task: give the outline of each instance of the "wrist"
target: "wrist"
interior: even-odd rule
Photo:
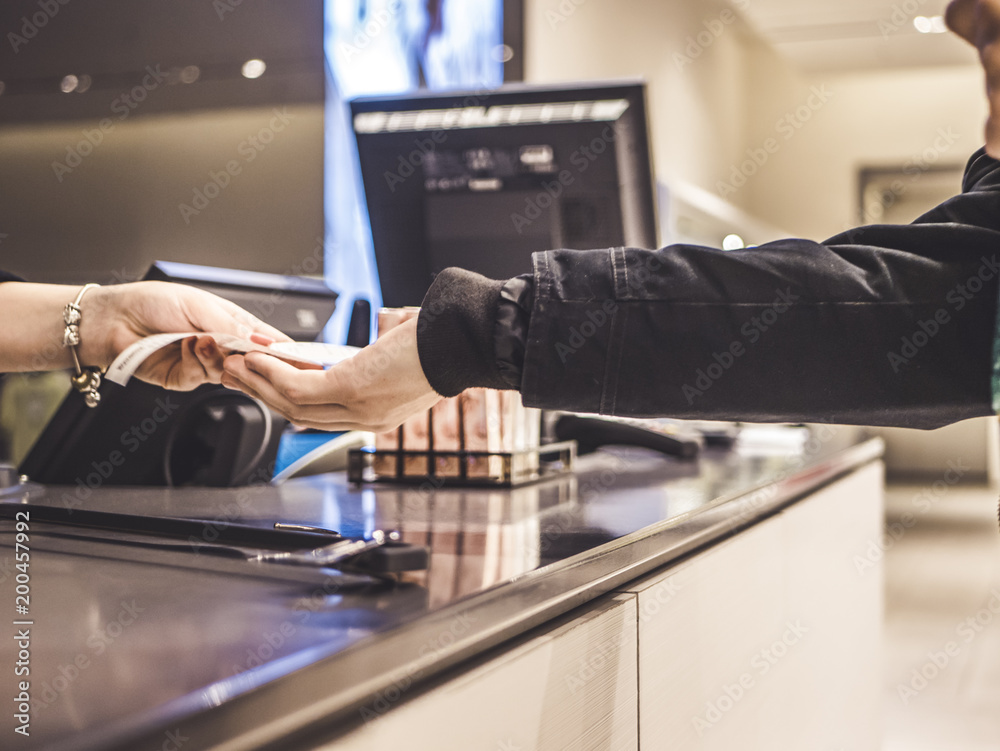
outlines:
[[[471,387],[502,389],[509,387],[497,367],[495,348],[495,322],[503,281],[493,280],[462,269],[448,268],[438,275],[425,296],[418,321],[417,340],[420,363],[430,385],[439,394],[446,397],[454,396]]]
[[[103,370],[109,366],[118,353],[115,346],[116,331],[122,326],[119,301],[120,291],[113,287],[97,287],[88,291],[81,302],[80,343],[77,350],[81,365],[85,367],[97,367]]]

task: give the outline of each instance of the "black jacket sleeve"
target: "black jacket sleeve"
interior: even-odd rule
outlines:
[[[909,225],[860,227],[826,241],[786,240],[735,252],[679,244],[656,251],[622,248],[591,251],[554,250],[534,255],[531,307],[520,382],[523,401],[530,406],[625,415],[758,421],[812,421],[930,428],[991,413],[991,381],[1000,258],[1000,164],[980,151],[969,161],[962,193]],[[458,278],[445,271],[430,290],[424,307],[448,310],[438,317],[462,320],[466,331],[491,332],[495,356],[501,285],[477,276]],[[430,384],[448,383],[448,389],[501,383],[500,371],[483,337],[474,351],[454,339],[447,355],[431,360],[423,356],[442,330],[423,314],[418,342]],[[460,284],[468,291],[462,302],[445,292]]]

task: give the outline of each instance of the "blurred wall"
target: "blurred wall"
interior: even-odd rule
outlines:
[[[820,240],[858,223],[858,169],[865,166],[904,165],[921,159],[934,164],[963,163],[980,144],[986,110],[981,71],[976,65],[806,75],[757,36],[741,19],[731,20],[732,7],[746,7],[749,1],[639,0],[616,4],[594,0],[526,0],[526,78],[534,83],[638,75],[648,79],[656,174],[661,181],[692,183],[766,222],[802,236]]]
[[[525,0],[525,44],[526,80],[537,83],[638,76],[647,79],[656,177],[664,181],[682,180],[711,191],[741,153],[745,139],[746,90],[741,73],[747,61],[740,23],[731,8],[720,3],[685,0],[631,0],[619,4],[601,0]],[[705,31],[712,42],[705,47],[695,38]],[[718,32],[717,37],[706,25]]]
[[[152,261],[159,259],[293,274],[306,258],[322,256],[323,218],[323,106],[300,104],[212,110],[129,118],[101,135],[100,142],[88,150],[87,134],[97,141],[96,121],[17,124],[0,127],[0,267],[27,275],[34,281],[68,282],[128,280],[138,278]],[[77,166],[57,172],[52,163]],[[70,151],[87,155],[76,162]]]
[[[37,0],[6,0],[0,6],[4,43],[0,48],[0,265],[39,281],[112,281],[135,278],[154,260],[161,259],[288,273],[313,253],[323,233],[323,3],[312,0],[243,0],[231,4],[198,0],[89,0],[85,3],[52,3],[43,14]],[[262,58],[267,70],[257,79],[243,75],[245,61]],[[51,15],[38,29],[32,23]]]
[[[883,70],[838,74],[799,74],[774,56],[762,43],[750,40],[746,47],[747,113],[746,148],[756,148],[773,132],[774,123],[796,111],[816,89],[824,91],[827,101],[788,139],[744,189],[746,209],[801,236],[822,239],[859,224],[858,173],[861,168],[875,166],[903,166],[911,176],[903,187],[917,186],[930,167],[951,164],[963,166],[971,154],[982,145],[987,110],[981,69],[977,66]],[[868,215],[863,223],[877,223],[878,217]],[[961,190],[957,180],[953,192]]]

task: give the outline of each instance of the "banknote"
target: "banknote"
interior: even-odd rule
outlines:
[[[361,349],[354,347],[314,342],[276,342],[266,346],[239,337],[223,333],[190,332],[182,333],[156,334],[137,341],[121,352],[108,369],[105,379],[124,386],[150,355],[164,347],[192,336],[211,336],[224,354],[263,352],[294,364],[329,366],[334,365],[355,355]]]

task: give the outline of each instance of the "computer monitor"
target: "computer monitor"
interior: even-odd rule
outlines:
[[[638,80],[601,84],[588,83],[550,87],[515,85],[488,90],[355,99],[351,108],[382,295],[386,306],[418,305],[437,272],[449,266],[460,266],[497,279],[531,272],[530,254],[554,248],[588,249],[618,246],[656,247],[656,223],[644,84]]]

